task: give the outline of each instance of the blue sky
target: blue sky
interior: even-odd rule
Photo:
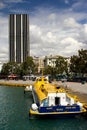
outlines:
[[[0,62],[4,61],[8,61],[9,41],[8,30],[9,32],[8,26],[9,18],[9,14],[17,14],[24,13],[29,14],[29,18],[30,36],[30,50],[31,56],[40,56],[38,57],[49,55],[60,55],[70,57],[68,56],[76,55],[79,49],[87,49],[87,1],[85,0],[0,0]]]

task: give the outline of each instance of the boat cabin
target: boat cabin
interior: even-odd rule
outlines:
[[[60,105],[64,106],[67,105],[71,105],[75,104],[75,102],[73,98],[68,97],[66,93],[60,92],[62,93],[57,92],[59,93],[55,92],[57,93],[48,93],[48,97],[41,102],[41,106],[51,106]]]

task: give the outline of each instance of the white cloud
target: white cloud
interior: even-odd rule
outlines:
[[[49,20],[55,20],[56,18],[56,14],[54,13],[52,13],[48,16]]]
[[[64,20],[64,24],[66,27],[75,28],[80,27],[80,25],[76,22],[74,18],[70,17]]]
[[[5,62],[3,61],[7,62],[8,60],[8,18],[7,18],[0,16],[0,61]]]
[[[85,12],[87,9],[87,3],[86,5],[87,0],[79,0],[72,5],[72,9],[75,11],[81,12]]]
[[[78,50],[82,48],[83,44],[77,40],[71,37],[68,37],[66,38],[61,41],[61,45],[65,47],[64,48],[62,52],[63,53],[65,54],[64,50],[66,50],[66,54],[70,55],[72,52],[73,54],[78,52]],[[60,50],[60,52],[61,52],[61,51]]]
[[[87,24],[84,24],[84,32],[87,36]]]
[[[85,35],[87,31],[87,26],[78,22],[79,20],[83,19],[84,16],[85,18],[85,12],[84,15],[78,13],[70,12],[68,14],[68,9],[66,14],[65,15],[64,11],[60,13],[56,12],[54,13],[50,11],[44,10],[44,13],[40,13],[43,11],[38,10],[40,11],[36,13],[38,14],[33,17],[30,17],[30,26],[35,26],[36,28],[34,29],[30,28],[30,35],[32,31],[31,40],[31,55],[42,56],[40,55],[56,54],[60,54],[66,56],[70,56],[76,54],[79,49],[84,48],[82,49],[87,49],[86,41],[87,39]],[[36,43],[37,45],[37,47],[35,51],[34,44],[36,48]],[[85,36],[85,39],[82,38],[84,38]],[[40,32],[40,36],[39,34]],[[65,11],[66,13],[66,10]]]
[[[0,3],[0,9],[3,9],[5,6],[5,4],[1,2]]]
[[[67,9],[62,11],[56,10],[51,10],[43,8],[42,10],[41,8],[34,12],[32,13],[33,15],[30,14],[29,18],[30,22],[30,51],[32,56],[45,56],[50,54],[55,55],[55,54],[57,55],[70,56],[76,54],[79,49],[87,49],[87,23],[83,24],[82,24],[79,22],[77,22],[87,17],[87,14],[85,13],[79,13],[73,12],[73,10]],[[0,55],[0,61],[3,60],[7,60],[8,58],[8,40],[9,42],[8,35],[8,17],[3,16],[0,16]]]
[[[65,0],[65,4],[69,4],[69,0]]]
[[[25,1],[23,0],[7,0],[4,2],[9,3],[17,3]]]

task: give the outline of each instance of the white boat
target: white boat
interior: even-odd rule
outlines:
[[[33,91],[32,90],[32,85],[28,86],[26,86],[24,90],[24,93],[29,92]]]
[[[64,89],[59,86],[57,86],[50,84],[46,78],[45,77],[41,77],[37,79],[33,87],[32,86],[32,91],[34,102],[31,106],[30,110],[29,111],[29,115],[32,115],[42,117],[70,117],[80,115],[87,112],[87,111],[84,107],[84,106],[81,102],[77,100],[75,96],[73,97],[67,93],[66,92]]]

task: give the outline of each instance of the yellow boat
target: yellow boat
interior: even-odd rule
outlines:
[[[59,84],[58,86],[50,84],[48,80],[43,76],[38,78],[37,78],[35,83],[34,84],[32,88],[32,93],[34,101],[34,102],[31,106],[30,110],[29,111],[29,116],[33,115],[41,117],[60,117],[58,118],[63,117],[69,117],[76,116],[80,114],[86,113],[87,112],[85,108],[84,108],[82,103],[78,101],[77,100],[66,93],[66,92]]]

